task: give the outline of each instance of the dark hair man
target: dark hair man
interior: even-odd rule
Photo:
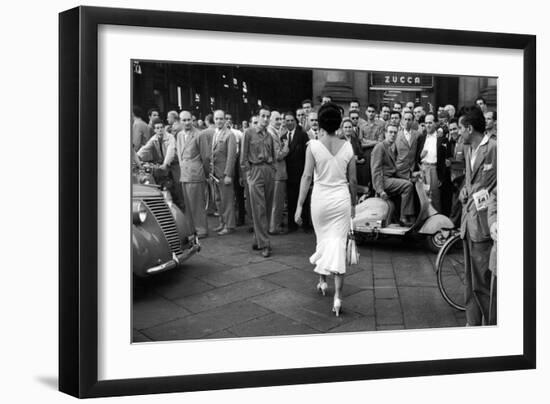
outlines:
[[[418,139],[421,134],[413,128],[414,119],[413,114],[409,109],[403,115],[402,121],[403,125],[398,131],[397,137],[395,143],[395,148],[397,153],[396,162],[397,173],[398,177],[409,180],[412,176],[413,172],[418,170],[418,166],[416,158],[417,154]]]
[[[402,178],[398,178],[397,169],[395,162],[396,157],[395,152],[394,145],[398,130],[397,126],[391,124],[386,127],[385,139],[374,147],[371,158],[371,165],[373,185],[375,191],[381,198],[386,199],[391,195],[400,195],[401,199],[401,205],[400,220],[402,224],[408,226],[412,225],[414,214],[413,186],[411,182]]]
[[[486,124],[486,128],[485,135],[488,136],[493,139],[496,140],[497,136],[497,112],[493,110],[489,110],[484,113],[484,115]]]
[[[497,150],[496,141],[484,135],[485,129],[485,118],[480,108],[470,108],[459,118],[459,131],[464,141],[466,173],[464,186],[459,194],[463,207],[463,213],[461,229],[461,236],[464,240],[465,256],[465,275],[466,285],[465,300],[467,325],[473,326],[485,324],[496,324],[496,307],[492,306],[493,312],[490,313],[490,282],[491,276],[489,266],[490,252],[492,247],[492,243],[488,221],[488,203],[491,192],[497,187]]]
[[[285,125],[287,132],[282,136],[282,140],[286,141],[288,145],[288,153],[285,159],[287,171],[287,191],[288,213],[288,231],[292,232],[297,230],[297,226],[294,220],[298,198],[301,178],[304,170],[306,149],[309,138],[308,136],[297,123],[295,118],[292,112],[286,112],[284,116]],[[305,203],[303,209],[302,218],[305,223],[310,216],[309,208],[309,204]]]
[[[388,122],[390,118],[390,114],[391,110],[388,104],[382,104],[380,111],[380,119],[384,121],[384,122]]]
[[[160,118],[160,113],[158,108],[154,107],[155,108],[150,108],[147,113],[149,122],[148,125],[150,135],[149,137],[153,136],[154,132],[153,124],[152,123],[154,119]]]
[[[249,128],[244,135],[241,157],[241,167],[248,179],[254,228],[254,240],[253,249],[262,250],[262,256],[266,258],[270,256],[272,252],[268,235],[269,215],[272,207],[274,182],[274,163],[276,160],[275,148],[272,136],[267,132],[270,116],[270,108],[264,105],[260,109],[258,115],[258,126]],[[254,147],[250,146],[254,143]]]
[[[323,95],[321,101],[321,105],[325,105],[326,104],[332,102],[332,97],[328,95]]]
[[[483,113],[487,112],[487,105],[486,100],[482,97],[481,96],[476,98],[475,103],[478,108],[480,108]]]

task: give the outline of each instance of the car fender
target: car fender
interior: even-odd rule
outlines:
[[[423,234],[434,234],[438,231],[443,229],[450,230],[455,227],[453,222],[446,216],[442,214],[436,214],[429,217],[418,231],[418,233]]]
[[[171,259],[172,257],[170,247],[160,229],[156,223],[149,223],[150,220],[154,221],[156,219],[148,217],[144,224],[136,225],[132,225],[132,268],[134,273],[139,276],[146,276],[146,270],[151,267],[156,266]]]
[[[195,232],[191,222],[188,214],[184,213],[176,204],[172,202],[168,202],[168,205],[173,216],[180,238],[182,242],[182,247],[187,243],[188,237],[194,234]]]

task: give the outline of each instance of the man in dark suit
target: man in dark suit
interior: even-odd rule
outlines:
[[[465,162],[466,170],[464,184],[459,197],[463,206],[463,211],[461,227],[461,236],[464,240],[465,256],[465,301],[467,326],[495,324],[495,317],[490,315],[490,292],[491,272],[489,266],[492,243],[490,230],[488,222],[488,207],[490,200],[490,195],[497,186],[497,148],[496,141],[484,135],[486,128],[483,112],[478,108],[472,106],[459,120],[459,132],[464,141],[465,149]]]
[[[381,198],[386,199],[391,195],[401,195],[401,206],[400,221],[403,225],[408,226],[412,225],[414,214],[413,186],[410,181],[398,177],[398,171],[396,165],[396,153],[394,145],[398,130],[397,126],[392,125],[388,125],[386,129],[385,140],[377,144],[374,148],[371,155],[371,167],[373,182],[373,186],[376,192]]]
[[[297,125],[296,118],[292,112],[286,112],[284,117],[287,133],[280,138],[288,144],[288,153],[285,159],[287,172],[287,189],[288,211],[288,231],[295,231],[297,228],[294,218],[299,194],[300,183],[304,168],[307,143],[309,139],[308,135]],[[306,209],[307,205],[309,210],[309,205],[304,204],[303,216],[307,216]]]

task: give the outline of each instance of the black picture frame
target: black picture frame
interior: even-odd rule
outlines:
[[[400,27],[330,22],[144,10],[78,7],[59,14],[59,218],[59,390],[80,398],[298,384],[510,370],[536,368],[536,144],[536,36],[528,35]],[[524,176],[523,243],[523,351],[522,355],[393,363],[293,369],[98,381],[98,157],[98,27],[102,24],[148,27],[353,39],[360,40],[518,49],[523,51]]]

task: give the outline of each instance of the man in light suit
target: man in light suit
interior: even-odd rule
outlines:
[[[466,170],[464,184],[459,196],[463,206],[463,211],[461,227],[461,236],[464,240],[465,256],[465,300],[467,325],[473,326],[486,324],[495,324],[496,319],[491,318],[489,311],[490,301],[490,288],[491,272],[489,266],[492,243],[490,230],[488,222],[488,207],[491,193],[497,185],[497,150],[496,141],[485,135],[485,119],[482,110],[471,106],[459,120],[459,131],[464,141],[465,149],[465,162]]]
[[[403,120],[404,126],[399,129],[395,143],[395,147],[397,152],[396,165],[398,177],[408,180],[412,177],[412,173],[418,170],[417,159],[417,145],[419,134],[418,132],[412,129],[414,117],[412,112],[405,112],[403,115]]]
[[[177,135],[176,140],[176,152],[180,166],[180,179],[184,200],[185,210],[191,217],[196,231],[199,238],[207,237],[208,233],[205,195],[206,179],[209,172],[209,146],[206,136],[202,136],[199,130],[192,125],[192,116],[190,112],[185,110],[180,113],[182,129]]]
[[[225,235],[235,231],[236,221],[234,203],[234,188],[233,184],[235,172],[235,163],[237,156],[237,144],[235,135],[231,129],[226,126],[225,113],[222,109],[214,111],[214,128],[207,129],[201,134],[207,137],[211,150],[209,161],[210,167],[210,171],[213,177],[216,192],[218,197],[216,199],[220,222],[219,226],[214,229],[220,235]]]
[[[273,202],[271,212],[269,229],[268,233],[274,235],[287,233],[281,227],[284,204],[286,194],[287,176],[286,164],[285,159],[289,152],[288,145],[288,140],[281,138],[286,132],[282,126],[282,115],[277,111],[271,111],[270,124],[267,129],[273,138],[276,157],[275,166],[275,179]]]
[[[408,226],[412,225],[412,219],[414,215],[413,186],[410,181],[398,177],[396,163],[396,154],[394,145],[398,130],[398,126],[388,125],[386,129],[385,140],[377,144],[374,148],[371,155],[371,167],[373,182],[373,186],[377,194],[383,199],[387,199],[392,195],[401,195],[401,204],[400,221],[403,225]]]

